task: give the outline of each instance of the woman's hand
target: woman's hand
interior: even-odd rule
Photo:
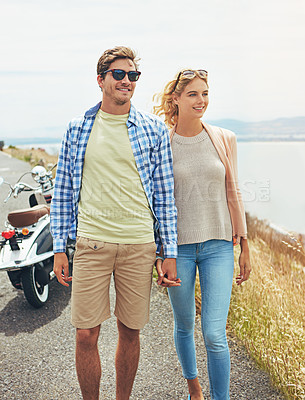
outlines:
[[[241,252],[239,258],[240,274],[236,277],[236,281],[237,285],[241,285],[244,281],[248,280],[250,275],[251,269],[250,256],[247,239],[242,238],[240,243],[241,247]]]
[[[162,259],[157,259],[156,264],[156,268],[158,275],[158,277],[157,284],[163,286],[163,287],[180,286],[180,284],[181,280],[176,278],[176,260],[174,259],[165,259],[163,262]],[[175,277],[169,280],[168,275],[170,278],[172,274]]]

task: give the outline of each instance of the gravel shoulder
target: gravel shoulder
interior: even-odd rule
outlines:
[[[6,275],[3,271],[0,275],[0,400],[81,400],[74,364],[75,331],[70,322],[70,288],[66,289],[53,280],[50,286],[50,297],[45,307],[41,309],[33,309],[26,301],[22,293],[11,286]],[[153,283],[152,292],[150,321],[141,333],[141,355],[139,368],[130,400],[174,400],[187,399],[187,387],[184,381],[175,351],[172,334],[173,326],[173,319],[168,297]],[[284,397],[273,388],[267,374],[259,369],[247,354],[245,350],[235,338],[229,338],[232,365],[231,378],[231,399],[261,400],[284,399]],[[99,345],[102,367],[101,399],[115,400],[115,379],[114,358],[117,339],[116,320],[114,315],[102,325]],[[0,175],[14,183],[22,172],[30,169],[29,165],[0,153]],[[206,369],[206,355],[200,330],[200,320],[196,321],[197,360],[200,377],[206,399],[210,399],[208,391],[208,379]],[[0,217],[1,227],[9,209],[24,208],[25,203],[20,204],[12,200],[4,206],[3,201],[6,194],[6,187],[0,186]],[[111,289],[112,309],[115,296],[112,284]]]

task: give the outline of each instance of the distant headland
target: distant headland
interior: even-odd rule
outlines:
[[[239,141],[305,141],[305,117],[296,117],[292,118],[281,118],[273,120],[257,122],[247,122],[231,119],[227,119],[208,121],[206,121],[212,125],[216,125],[231,130],[236,133]]]
[[[282,118],[257,122],[249,122],[232,119],[227,119],[207,120],[208,124],[219,126],[231,130],[236,133],[239,142],[264,141],[305,141],[305,115],[300,117]],[[25,132],[11,132],[10,136],[2,132],[0,134],[0,141],[4,141],[5,146],[13,145],[14,146],[27,145],[60,143],[65,127],[44,127],[40,129],[36,128],[32,130],[29,129]]]

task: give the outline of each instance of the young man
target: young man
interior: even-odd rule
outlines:
[[[63,140],[58,163],[54,193],[51,209],[51,226],[54,243],[54,271],[59,282],[67,287],[72,278],[68,276],[68,262],[65,252],[68,235],[73,238],[77,237],[73,271],[72,300],[72,322],[76,329],[76,366],[78,378],[84,400],[95,400],[99,398],[101,368],[97,343],[102,322],[110,317],[109,300],[109,290],[110,278],[113,273],[116,290],[116,301],[115,312],[119,335],[116,357],[116,400],[128,400],[131,392],[138,365],[140,349],[139,340],[139,331],[148,321],[152,271],[157,251],[163,246],[164,260],[162,266],[165,285],[175,285],[176,273],[176,209],[174,204],[172,159],[167,130],[162,121],[154,116],[137,111],[130,101],[140,74],[134,52],[127,47],[116,47],[104,52],[97,64],[97,81],[103,93],[102,102],[87,111],[83,117],[71,121]]]

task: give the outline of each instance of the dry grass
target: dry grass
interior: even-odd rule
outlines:
[[[14,146],[11,146],[8,148],[3,149],[3,153],[4,152],[10,155],[15,158],[19,159],[23,161],[29,162],[31,166],[40,165],[41,165],[47,168],[49,163],[53,165],[58,162],[57,161],[58,157],[53,155],[50,155],[47,153],[42,149],[21,149]]]
[[[275,385],[286,395],[287,399],[305,399],[305,304],[304,300],[305,288],[305,255],[302,236],[297,237],[290,235],[286,236],[272,229],[264,222],[248,216],[249,240],[251,255],[252,271],[250,279],[240,287],[234,284],[228,323],[228,328],[241,340],[260,366],[268,371]],[[200,294],[198,286],[197,291],[197,305],[200,310]],[[238,272],[238,259],[239,251],[236,250],[236,269],[235,276]]]

